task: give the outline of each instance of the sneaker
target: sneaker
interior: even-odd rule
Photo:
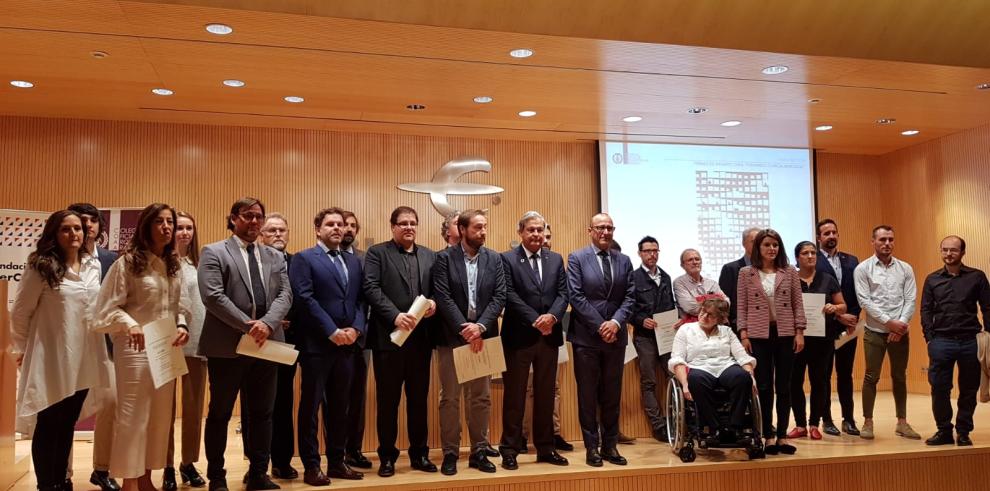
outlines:
[[[859,434],[860,438],[870,440],[874,439],[874,426],[872,420],[868,420],[864,422]]]
[[[912,427],[906,422],[902,423],[898,423],[896,427],[895,432],[897,435],[905,438],[919,440],[921,439],[921,435],[914,431]]]

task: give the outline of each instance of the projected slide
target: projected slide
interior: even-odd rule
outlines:
[[[602,207],[614,217],[616,227],[615,238],[635,264],[639,264],[636,245],[643,236],[650,235],[658,239],[661,251],[660,264],[673,278],[684,274],[679,264],[679,255],[686,247],[699,250],[703,259],[703,275],[717,280],[722,265],[742,257],[741,233],[749,227],[774,228],[781,234],[789,257],[793,265],[793,246],[801,240],[813,240],[814,222],[813,193],[810,153],[807,149],[789,149],[606,142],[602,150]]]

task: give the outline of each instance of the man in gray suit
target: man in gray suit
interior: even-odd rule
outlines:
[[[272,432],[272,415],[276,389],[277,370],[276,363],[236,354],[236,346],[243,335],[250,335],[259,346],[269,339],[284,340],[281,322],[289,312],[292,301],[285,260],[281,252],[257,241],[265,218],[264,205],[256,198],[245,197],[233,203],[226,225],[233,235],[226,240],[207,245],[202,251],[198,271],[199,288],[206,311],[199,347],[199,354],[207,357],[210,386],[210,402],[205,426],[204,443],[208,464],[209,491],[227,491],[226,474],[224,463],[228,425],[236,398],[240,392],[242,405],[242,429],[251,444],[246,451],[250,464],[246,481],[248,491],[279,489],[267,476]]]

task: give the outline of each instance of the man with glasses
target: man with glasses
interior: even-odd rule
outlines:
[[[627,461],[617,451],[622,376],[625,348],[628,342],[626,323],[630,317],[635,301],[635,290],[631,262],[627,256],[611,248],[615,228],[609,214],[601,213],[592,216],[588,232],[592,244],[569,254],[567,273],[573,319],[567,336],[573,346],[578,398],[579,418],[586,450],[586,464],[596,467],[603,466],[603,459],[615,465],[626,465]],[[596,414],[600,414],[600,425],[596,419]]]

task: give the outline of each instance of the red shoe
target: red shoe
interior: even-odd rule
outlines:
[[[821,440],[822,438],[822,433],[820,432],[818,427],[811,427],[809,432],[809,436],[811,440]]]
[[[808,430],[804,427],[795,427],[788,433],[786,437],[790,439],[804,438],[808,436]],[[819,437],[820,439],[820,434]]]

